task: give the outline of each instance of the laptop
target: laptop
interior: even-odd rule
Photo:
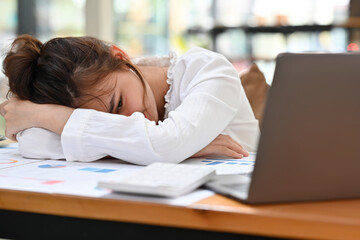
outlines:
[[[298,54],[284,53],[277,57],[273,82],[269,92],[262,123],[261,132],[254,169],[251,176],[220,176],[205,185],[218,192],[252,204],[324,200],[360,197],[360,53],[310,53]]]

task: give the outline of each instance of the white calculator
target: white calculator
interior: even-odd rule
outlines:
[[[209,166],[193,165],[166,163],[152,163],[151,165],[147,166],[124,178],[117,180],[109,180],[99,181],[98,187],[110,189],[114,191],[127,193],[151,195],[167,197],[176,197],[191,192],[211,179],[215,174],[215,169]]]

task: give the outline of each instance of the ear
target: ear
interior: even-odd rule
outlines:
[[[114,56],[122,60],[124,60],[130,62],[131,62],[129,56],[122,50],[117,46],[115,45],[111,45],[110,50],[113,56]]]

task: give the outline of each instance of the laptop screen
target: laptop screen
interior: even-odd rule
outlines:
[[[296,201],[360,197],[360,106],[360,54],[353,53],[335,54],[293,54],[288,53],[278,55],[273,83],[270,89],[264,114],[256,161],[250,188],[248,201],[256,203],[267,202]]]

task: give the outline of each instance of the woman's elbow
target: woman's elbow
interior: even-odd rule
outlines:
[[[41,128],[31,128],[23,131],[17,134],[17,140],[19,144],[19,151],[22,156],[26,158],[49,159],[64,159],[64,155],[62,149],[60,140],[60,136],[56,134]]]

